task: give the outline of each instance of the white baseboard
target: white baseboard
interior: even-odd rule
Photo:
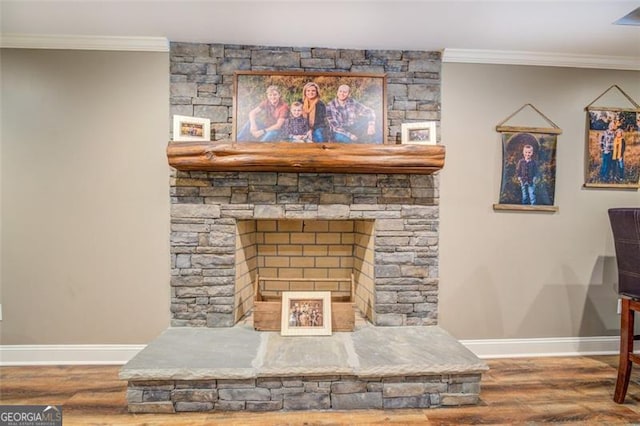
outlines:
[[[460,342],[479,357],[484,359],[495,358],[535,357],[552,356],[579,356],[619,354],[619,336],[600,336],[598,337],[541,338],[517,339],[493,339],[471,340],[461,340]]]
[[[619,350],[619,336],[603,336],[600,337],[562,338],[502,339],[463,340],[459,341],[481,359],[502,358],[557,356],[580,356],[617,354]],[[136,355],[146,345],[0,345],[0,366],[57,365],[123,365]]]
[[[136,355],[140,351],[147,345],[0,345],[0,366],[54,365],[123,365]]]

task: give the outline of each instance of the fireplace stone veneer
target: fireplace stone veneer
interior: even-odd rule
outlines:
[[[127,398],[129,412],[137,413],[170,413],[194,411],[241,411],[382,409],[403,408],[431,408],[475,404],[479,401],[481,375],[488,369],[485,363],[438,326],[391,327],[376,327],[368,323],[360,323],[354,332],[339,332],[329,336],[311,336],[299,337],[281,336],[276,332],[257,332],[248,324],[239,324],[230,328],[169,328],[128,363],[120,372],[120,378],[128,381]]]
[[[345,173],[331,162],[319,169],[312,154],[285,169],[268,167],[234,146],[235,168],[221,168],[223,146],[189,146],[182,144],[168,148],[171,177],[171,327],[141,351],[121,369],[120,378],[128,381],[127,402],[130,413],[171,413],[188,411],[415,408],[478,404],[481,374],[487,370],[486,364],[438,326],[438,266],[439,176],[434,173],[444,165],[444,146],[416,149],[391,145],[364,150],[373,166],[360,166]],[[440,119],[440,84],[441,52],[273,47],[171,42],[171,114],[210,118],[213,142],[230,142],[233,138],[233,72],[239,70],[310,71],[387,74],[387,141],[398,142],[402,123]],[[316,232],[313,239],[339,255],[320,261],[327,274],[345,274],[344,267],[351,266],[356,277],[356,304],[367,320],[357,321],[354,332],[337,332],[330,336],[291,337],[254,330],[250,320],[242,320],[252,310],[254,276],[271,271],[260,268],[301,261],[307,267],[323,247],[306,256],[311,237],[297,235],[300,223]],[[264,230],[276,229],[284,251],[290,251],[285,260],[268,258]],[[328,248],[335,235],[321,235],[325,223],[329,234],[340,231],[340,247]],[[398,161],[398,154],[407,151],[419,154],[417,163],[409,156]],[[198,166],[185,163],[184,152],[196,155]],[[302,274],[325,274],[324,270],[301,269]],[[323,152],[332,152],[328,146],[314,147]],[[287,227],[293,234],[282,237]]]
[[[254,277],[259,270],[259,266],[245,265],[236,258],[244,255],[237,242],[245,227],[238,228],[238,224],[251,220],[280,220],[367,221],[372,223],[373,270],[367,274],[373,283],[372,290],[356,281],[356,300],[358,308],[373,324],[381,326],[435,325],[437,321],[438,279],[438,201],[437,175],[365,175],[285,173],[247,173],[178,172],[172,180],[171,240],[172,263],[171,292],[172,326],[230,327],[251,310]],[[289,244],[292,249],[301,250],[296,244]]]

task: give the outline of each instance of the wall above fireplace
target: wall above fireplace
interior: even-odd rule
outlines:
[[[440,89],[441,51],[412,51],[274,47],[172,42],[171,47],[171,114],[202,117],[211,120],[211,137],[214,142],[170,143],[166,151],[171,166],[182,171],[227,171],[339,173],[395,173],[432,174],[444,166],[445,147],[441,145],[399,145],[402,123],[428,120],[440,123]],[[247,70],[321,73],[372,73],[385,75],[386,120],[383,127],[388,144],[345,144],[233,143],[234,72]]]
[[[275,47],[172,42],[170,46],[171,71],[170,94],[170,114],[202,117],[211,120],[212,141],[231,141],[233,131],[234,71],[270,71],[340,73],[386,74],[386,96],[387,122],[384,127],[388,143],[393,144],[399,141],[402,123],[429,120],[439,122],[441,106],[441,51],[367,50],[347,49]]]

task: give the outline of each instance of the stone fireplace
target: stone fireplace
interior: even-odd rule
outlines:
[[[440,52],[390,51],[313,48],[285,48],[171,42],[171,114],[210,118],[213,143],[170,143],[167,150],[171,173],[171,326],[121,369],[120,378],[128,381],[127,400],[130,413],[168,413],[196,411],[427,408],[479,403],[481,375],[488,367],[438,325],[439,179],[436,173],[444,164],[444,146],[396,145],[402,122],[440,119]],[[323,72],[386,73],[387,145],[309,144],[274,143],[234,144],[232,140],[233,71],[266,69]],[[276,331],[258,331],[250,321],[256,284],[261,293],[277,297],[285,290],[327,290],[331,284],[332,296],[348,295],[364,318],[350,331],[335,331],[329,336],[282,336]]]
[[[268,291],[327,289],[328,283],[311,279],[348,279],[352,273],[355,280],[355,303],[360,312],[373,324],[383,326],[433,325],[437,323],[438,255],[438,210],[437,175],[362,175],[297,173],[249,173],[177,172],[172,184],[171,241],[172,259],[171,298],[172,326],[231,327],[252,310],[255,276],[291,279],[289,281],[265,282],[263,290]],[[331,289],[338,294],[348,294],[350,289],[346,280]]]
[[[251,310],[253,286],[256,275],[284,278],[339,277],[354,274],[356,303],[360,311],[374,324],[384,326],[433,325],[437,323],[438,277],[438,175],[406,173],[396,170],[391,173],[292,173],[245,171],[209,172],[198,169],[194,171],[175,171],[172,177],[171,249],[172,253],[171,308],[173,326],[230,327]],[[440,119],[440,86],[441,52],[280,47],[171,42],[171,66],[170,105],[172,114],[202,117],[211,119],[212,141],[232,141],[234,71],[260,70],[324,73],[373,73],[386,76],[386,138],[390,145],[399,142],[401,123]],[[352,150],[350,157],[370,161],[381,166],[398,163],[381,152],[364,153]],[[408,151],[414,158],[406,157],[409,164],[424,161],[421,153]],[[352,229],[336,243],[336,229],[342,226]],[[310,230],[317,226],[323,229],[311,236],[300,234],[299,228]],[[305,287],[294,280],[285,284],[291,289]],[[264,242],[261,238],[277,239],[278,245]],[[207,152],[207,159],[226,154]],[[333,149],[318,153],[325,158]],[[280,230],[290,226],[296,230]]]
[[[204,411],[350,410],[360,409],[430,408],[479,403],[481,376],[488,366],[438,326],[438,176],[433,174],[368,174],[178,171],[172,176],[171,247],[171,300],[172,326],[124,366],[119,377],[128,381],[127,400],[130,413],[168,413]],[[285,290],[327,290],[330,282],[332,296],[348,296],[365,319],[348,331],[334,329],[330,336],[282,336],[279,332],[258,330],[251,321],[243,321],[254,309],[254,285],[262,283],[261,292],[278,297]]]

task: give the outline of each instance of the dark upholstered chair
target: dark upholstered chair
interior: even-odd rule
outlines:
[[[623,403],[626,395],[632,368],[632,363],[640,363],[640,356],[633,353],[634,343],[634,326],[635,312],[640,312],[640,208],[613,208],[608,211],[613,234],[618,270],[618,290],[622,300],[620,339],[620,348],[618,373],[614,396],[614,402]]]

